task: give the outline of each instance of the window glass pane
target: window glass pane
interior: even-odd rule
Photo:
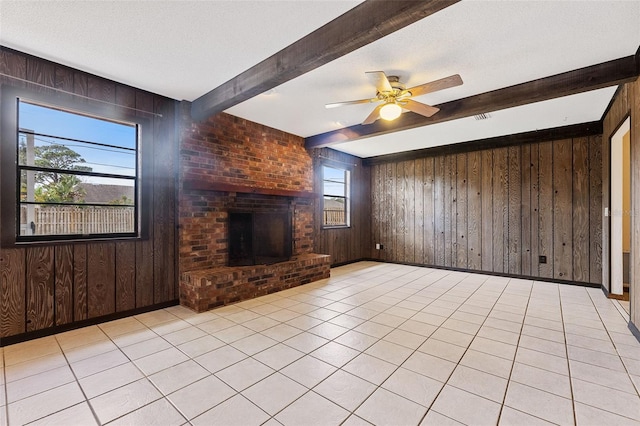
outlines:
[[[21,182],[20,201],[27,201],[41,203],[59,203],[127,205],[133,206],[135,198],[134,189],[134,179],[122,179],[59,173],[23,170],[21,174]]]
[[[136,151],[90,144],[85,142],[71,141],[54,137],[29,134],[21,132],[19,136],[19,151],[18,160],[20,165],[25,165],[66,170],[79,170],[100,173],[114,174],[134,177],[136,173]],[[135,143],[135,137],[131,143]]]
[[[345,178],[345,170],[342,170],[324,166],[323,171],[323,176],[324,194],[327,195],[345,196],[345,189],[346,185]]]
[[[19,99],[18,106],[18,140],[16,152],[20,185],[18,199],[19,207],[18,236],[83,236],[114,234],[137,234],[137,201],[136,184],[138,176],[137,150],[138,146],[138,124],[110,121],[33,103]]]
[[[77,206],[20,204],[20,219],[19,236],[55,235],[87,235],[91,234],[130,233],[135,232],[135,208],[124,206]]]
[[[131,124],[123,124],[55,109],[20,101],[19,106],[19,125],[21,129],[26,129],[33,132],[61,137],[105,144],[125,148],[136,149],[136,126]]]
[[[345,225],[347,224],[346,209],[346,199],[338,197],[324,196],[323,220],[323,224],[327,226],[334,226]]]
[[[348,187],[349,171],[323,165],[323,226],[348,226],[349,222],[349,193]]]

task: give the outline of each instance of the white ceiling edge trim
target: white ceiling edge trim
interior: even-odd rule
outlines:
[[[471,117],[416,128],[332,145],[330,148],[362,158],[378,156],[479,140],[533,131],[567,126],[600,120],[618,86],[614,86],[593,91],[497,111],[489,111],[491,118],[479,121]]]

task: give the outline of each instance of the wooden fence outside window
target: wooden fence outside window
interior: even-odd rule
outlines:
[[[134,231],[135,217],[134,207],[113,206],[43,206],[33,205],[33,225],[26,222],[28,206],[21,206],[21,235],[75,235],[121,233],[129,233]]]

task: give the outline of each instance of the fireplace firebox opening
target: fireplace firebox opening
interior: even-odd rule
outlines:
[[[243,211],[229,211],[229,266],[269,265],[290,260],[292,253],[292,215],[290,211]]]

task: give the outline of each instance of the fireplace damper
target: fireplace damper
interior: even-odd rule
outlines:
[[[290,260],[292,252],[292,220],[290,211],[229,211],[229,266],[244,266],[264,264],[271,264]]]

